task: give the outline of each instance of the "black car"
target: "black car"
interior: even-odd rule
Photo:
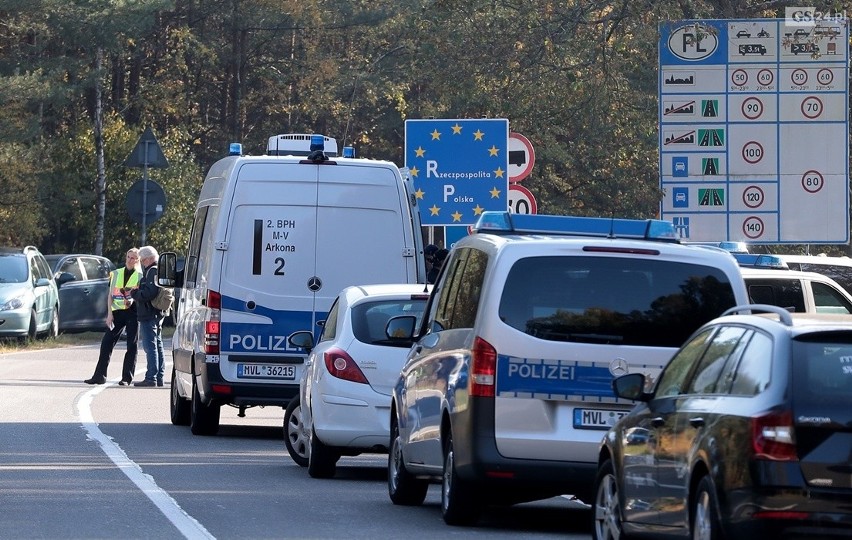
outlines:
[[[85,254],[56,254],[44,256],[53,272],[59,291],[61,314],[59,328],[61,332],[99,331],[105,330],[109,295],[109,273],[117,267],[107,258],[101,256]]]
[[[617,396],[641,402],[608,431],[602,443],[593,504],[594,538],[685,536],[698,539],[737,538],[852,538],[852,316],[792,313],[776,306],[753,305],[734,308],[700,328],[673,357],[650,392],[646,390],[646,377],[638,372],[620,376],[612,382]]]

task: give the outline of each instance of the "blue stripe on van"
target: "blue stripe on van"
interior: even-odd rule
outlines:
[[[229,297],[222,297],[222,310],[244,312],[268,318],[270,323],[245,323],[222,321],[220,331],[220,350],[223,354],[234,353],[255,353],[259,354],[282,353],[303,353],[304,350],[291,347],[287,342],[289,335],[296,331],[311,330],[317,337],[322,328],[318,326],[312,326],[314,317],[318,320],[324,320],[328,313],[321,312],[313,313],[309,311],[276,310],[257,305],[253,310],[247,310],[245,301]]]
[[[546,396],[552,399],[573,399],[585,397],[615,398],[611,385],[613,378],[607,363],[584,362],[523,358],[498,355],[496,389],[498,395],[514,395],[518,397],[539,397]]]

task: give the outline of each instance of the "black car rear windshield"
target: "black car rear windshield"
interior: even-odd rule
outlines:
[[[811,415],[821,411],[823,416],[843,415],[844,423],[852,419],[852,333],[824,335],[822,340],[814,341],[815,333],[806,339],[795,341],[793,345],[793,387],[794,409],[797,415]]]
[[[521,259],[511,268],[501,299],[499,315],[505,323],[530,335],[546,340],[665,347],[678,347],[702,324],[718,316],[726,309],[735,305],[733,289],[726,275],[718,269],[700,265],[637,258],[545,256]]]

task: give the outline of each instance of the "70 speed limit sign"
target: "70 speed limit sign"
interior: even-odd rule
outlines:
[[[537,214],[537,203],[532,193],[526,188],[518,184],[510,184],[508,198],[509,211],[518,214]]]

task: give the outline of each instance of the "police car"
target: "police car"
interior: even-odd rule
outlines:
[[[652,381],[683,341],[701,325],[748,299],[736,260],[727,251],[680,244],[670,221],[565,217],[484,212],[471,235],[455,244],[436,284],[418,330],[410,316],[391,319],[388,332],[413,333],[415,341],[394,388],[391,408],[388,477],[389,496],[395,504],[422,504],[429,482],[442,482],[442,516],[448,524],[473,524],[485,504],[513,504],[568,493],[590,501],[601,436],[634,405],[612,394],[612,378],[627,373],[642,373]]]

